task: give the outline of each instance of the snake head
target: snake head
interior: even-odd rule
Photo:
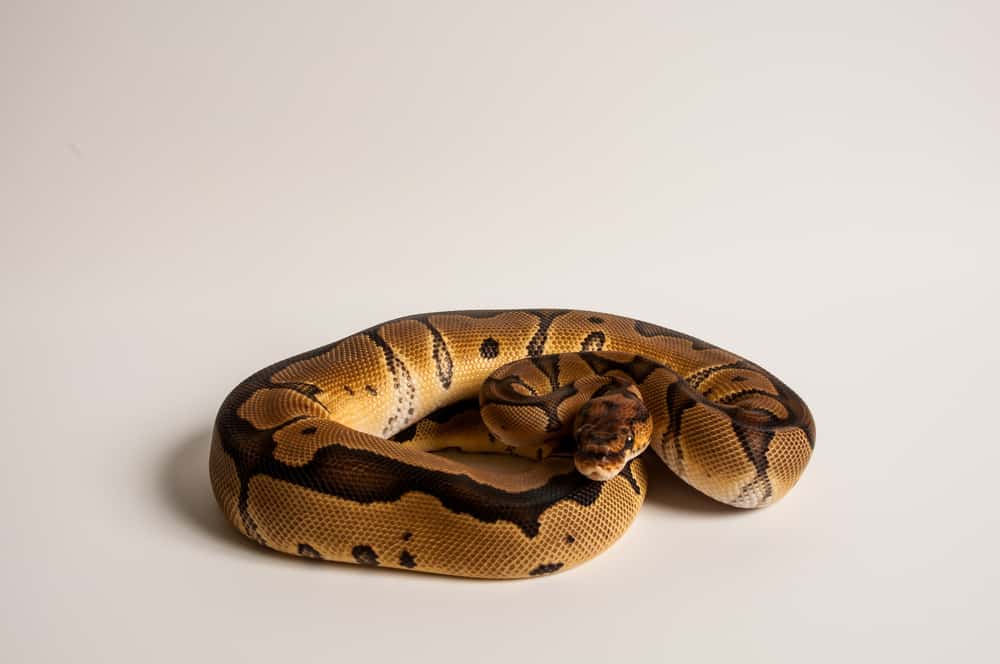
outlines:
[[[577,470],[592,480],[606,481],[616,476],[630,460],[642,453],[648,445],[651,434],[651,421],[649,413],[635,387],[606,393],[591,399],[577,413],[574,423],[574,435],[577,445],[574,460]]]

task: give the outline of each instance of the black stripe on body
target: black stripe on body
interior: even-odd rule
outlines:
[[[414,413],[414,406],[416,395],[416,389],[414,380],[408,368],[384,339],[374,328],[363,333],[383,352],[387,367],[392,377],[394,395],[396,399],[393,408],[393,413],[387,419],[381,435],[387,436],[406,427]]]
[[[544,354],[545,345],[547,341],[548,331],[555,319],[564,314],[568,313],[569,310],[530,310],[527,312],[539,318],[539,326],[535,333],[528,344],[526,350],[529,357],[539,356]]]
[[[451,354],[447,344],[440,330],[431,323],[428,316],[419,316],[412,319],[419,322],[425,326],[431,334],[433,339],[432,356],[435,363],[437,378],[444,389],[449,389],[453,379],[454,366]]]

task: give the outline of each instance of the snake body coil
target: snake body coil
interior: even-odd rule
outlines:
[[[801,398],[756,364],[681,333],[630,318],[578,310],[506,310],[432,313],[393,320],[261,370],[238,385],[224,401],[217,417],[210,454],[210,477],[220,507],[239,532],[268,547],[294,555],[471,577],[508,578],[536,576],[570,568],[597,555],[623,534],[636,515],[646,493],[646,473],[635,442],[640,436],[679,477],[711,498],[738,507],[761,507],[777,501],[797,482],[810,457],[816,435],[813,420]],[[604,402],[592,422],[582,423],[581,402],[609,393],[621,403],[642,402],[624,422],[620,441],[603,450],[581,445],[575,460],[608,481],[593,481],[574,468],[574,456],[562,453],[575,416],[578,437],[585,428],[598,443],[615,434],[598,431],[602,417],[619,406]],[[512,452],[541,459],[520,473],[472,465],[434,451],[449,447],[486,452]],[[506,436],[532,438],[532,442],[512,445]],[[596,466],[610,461],[618,465],[606,473]]]

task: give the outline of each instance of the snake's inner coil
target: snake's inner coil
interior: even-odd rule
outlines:
[[[609,352],[584,352],[544,356],[512,362],[498,369],[484,381],[479,398],[483,420],[493,436],[505,443],[507,449],[525,457],[543,459],[569,440],[575,441],[574,466],[592,480],[607,481],[622,471],[626,464],[647,449],[654,430],[651,414],[644,404],[642,392],[629,372],[635,358],[626,354]]]

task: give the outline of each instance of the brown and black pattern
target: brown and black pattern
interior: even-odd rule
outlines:
[[[646,382],[654,368],[648,360],[628,354],[604,352],[582,352],[531,357],[502,366],[484,381],[480,394],[483,419],[494,435],[515,447],[518,454],[542,458],[553,450],[553,433],[575,441],[575,445],[562,445],[573,451],[577,470],[592,479],[605,480],[620,473],[626,462],[645,451],[653,432],[653,424],[636,382]],[[539,412],[545,416],[545,426],[540,428],[534,414]]]
[[[545,347],[547,340],[550,327],[557,317],[558,317],[568,312],[565,310],[530,310],[529,313],[538,317],[538,327],[527,347],[527,354],[532,357],[541,355],[545,353]]]
[[[391,379],[395,400],[393,412],[385,421],[382,436],[388,436],[409,423],[414,413],[414,403],[416,395],[416,389],[413,377],[409,369],[377,331],[371,330],[365,333],[379,348],[383,352],[387,369]],[[377,396],[377,390],[370,385],[365,384],[365,390],[373,396]],[[440,372],[440,365],[435,363],[438,371]]]
[[[667,328],[604,313],[533,309],[443,312],[400,318],[265,368],[238,385],[222,403],[216,422],[209,465],[213,488],[222,510],[241,533],[271,548],[304,557],[465,576],[498,578],[531,577],[568,569],[600,553],[627,530],[645,495],[646,475],[641,458],[630,460],[612,480],[594,481],[573,470],[574,457],[558,451],[537,462],[526,461],[519,472],[432,453],[436,434],[463,450],[504,452],[503,432],[487,433],[474,408],[487,377],[505,364],[528,359],[520,375],[502,385],[518,408],[538,415],[528,417],[537,435],[550,436],[548,453],[589,398],[616,400],[604,409],[628,433],[627,411],[634,400],[645,405],[652,423],[651,447],[682,479],[713,498],[740,507],[761,507],[782,498],[802,475],[816,439],[809,409],[790,389],[760,367],[723,350]],[[605,382],[585,389],[567,382],[582,367]]]
[[[413,319],[422,323],[432,335],[433,343],[432,356],[434,360],[436,369],[437,377],[444,389],[450,388],[453,374],[454,366],[448,346],[441,332],[425,317],[418,316]]]
[[[585,337],[581,343],[580,351],[598,351],[602,350],[606,341],[606,335],[601,331],[597,330],[591,332]]]
[[[484,384],[483,395],[479,401],[495,405],[509,406],[519,408],[535,408],[544,413],[546,420],[545,432],[559,431],[563,424],[563,419],[559,417],[559,407],[563,402],[580,393],[573,383],[560,386],[547,394],[540,394],[520,377],[515,375],[498,378],[488,378]]]

